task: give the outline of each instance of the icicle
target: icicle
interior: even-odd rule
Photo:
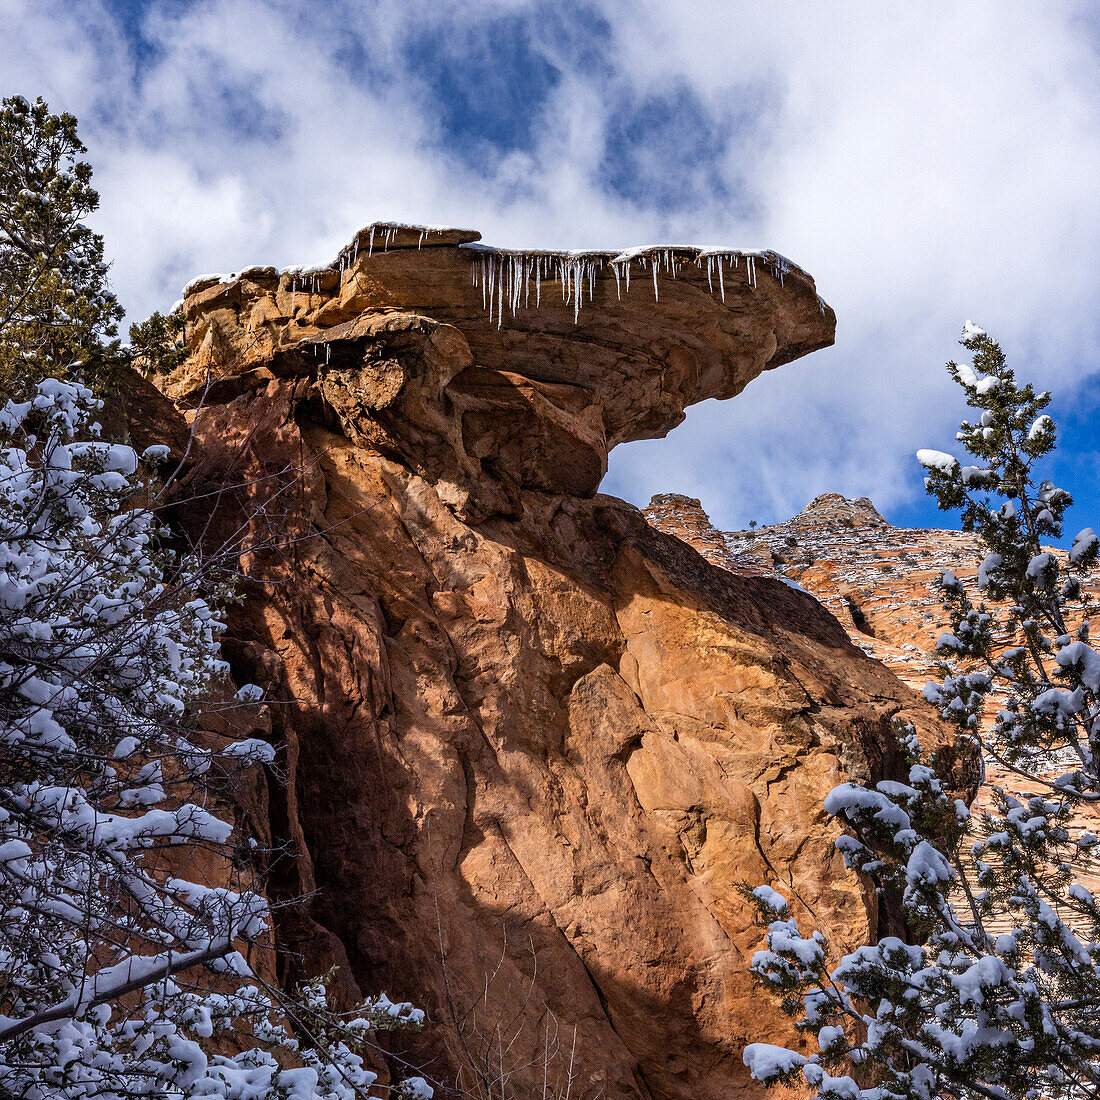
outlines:
[[[418,241],[418,250],[420,249],[425,238],[426,229],[421,228]]]
[[[709,249],[684,251],[662,246],[624,252],[618,260],[592,253],[535,253],[520,251],[483,249],[480,256],[471,256],[471,285],[481,288],[482,305],[498,329],[502,328],[505,309],[515,318],[521,310],[531,308],[531,284],[534,280],[534,308],[541,309],[541,284],[544,279],[558,281],[562,304],[573,306],[574,324],[578,324],[587,294],[589,304],[594,304],[598,273],[607,261],[615,281],[616,299],[621,302],[630,289],[631,264],[636,260],[652,280],[655,303],[660,301],[660,281],[663,274],[678,280],[682,266],[691,261],[700,275],[705,267],[709,294],[714,294],[716,281],[721,302],[725,304],[725,266],[728,261],[732,270],[739,269],[742,256],[746,259],[746,285],[756,290],[759,283],[758,259],[781,285],[785,285],[785,275],[794,267],[777,254],[768,252],[755,254]],[[350,274],[358,239],[339,259],[341,279]],[[383,231],[383,245],[391,246],[401,228],[391,226]],[[320,271],[309,279],[315,293],[321,293],[320,283],[327,271]],[[420,228],[420,243],[427,239],[431,231]]]
[[[375,226],[372,224],[370,228],[369,245],[368,258],[372,255],[373,251],[374,238],[375,230]]]
[[[326,355],[325,360],[326,366],[329,365],[331,356],[331,344],[326,343]]]

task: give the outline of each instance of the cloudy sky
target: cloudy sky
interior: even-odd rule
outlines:
[[[661,490],[693,494],[726,527],[783,519],[822,490],[869,496],[897,523],[942,522],[924,501],[914,449],[949,446],[962,409],[943,368],[968,317],[999,338],[1019,372],[1053,390],[1064,443],[1057,473],[1079,500],[1080,525],[1100,519],[1100,19],[1094,0],[982,0],[896,4],[834,0],[554,0],[0,0],[0,92],[38,95],[78,116],[102,197],[96,226],[106,237],[116,291],[134,319],[171,305],[183,284],[199,272],[328,260],[360,224],[379,219],[478,227],[489,244],[613,248],[663,240],[775,248],[808,269],[839,317],[836,346],[764,376],[735,401],[698,405],[668,438],[618,448],[605,488],[642,505]]]

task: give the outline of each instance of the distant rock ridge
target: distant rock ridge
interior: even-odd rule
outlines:
[[[543,257],[563,278],[535,289],[514,314],[515,274],[539,257],[495,254],[494,309],[468,234],[378,226],[332,266],[279,272],[263,267],[193,282],[183,304],[188,362],[161,383],[178,405],[176,439],[195,433],[175,487],[179,522],[202,544],[238,546],[241,602],[231,605],[226,652],[235,676],[268,690],[270,733],[285,780],[245,805],[239,818],[287,850],[267,867],[273,901],[307,896],[308,905],[274,910],[282,981],[339,966],[341,1004],[381,989],[426,1008],[430,1025],[419,1036],[392,1036],[395,1054],[472,1095],[477,1072],[496,1073],[497,1039],[509,1050],[508,1089],[527,1098],[573,1074],[572,1100],[713,1100],[764,1095],[741,1063],[746,1041],[811,1042],[754,985],[747,968],[761,936],[737,882],[766,882],[786,893],[794,914],[822,928],[839,951],[897,926],[897,917],[844,865],[820,802],[837,782],[900,776],[891,720],[908,714],[932,741],[943,731],[888,669],[860,652],[821,604],[770,575],[742,576],[650,525],[635,507],[597,492],[611,446],[668,432],[692,402],[738,394],[756,375],[833,341],[834,318],[803,271],[763,262],[708,270],[706,250],[641,249],[630,290],[612,265],[554,252]],[[704,553],[720,555],[724,539],[668,497]]]
[[[686,541],[716,565],[745,575],[776,576],[801,584],[837,617],[855,642],[882,659],[903,665],[912,663],[914,651],[930,654],[944,626],[938,580],[945,567],[964,577],[974,575],[981,552],[977,538],[964,532],[891,526],[868,497],[850,498],[830,492],[815,497],[803,510],[783,522],[754,529],[722,532],[714,527],[699,501],[672,493],[655,496],[644,512],[653,525]],[[920,688],[934,668],[929,659],[921,664]]]
[[[777,575],[803,587],[838,619],[855,645],[887,666],[916,694],[929,682],[941,682],[946,671],[935,652],[937,639],[949,626],[938,581],[946,568],[967,581],[974,577],[985,550],[976,536],[962,531],[897,527],[888,523],[866,496],[851,500],[837,494],[821,494],[788,521],[754,530],[720,532],[713,526],[699,501],[674,494],[657,495],[644,512],[652,525],[687,542],[717,566],[745,576]],[[977,809],[988,807],[993,784],[1019,795],[1042,793],[1042,787],[1028,784],[991,757],[985,761],[986,786],[977,794]],[[1074,863],[1074,876],[1089,889],[1100,890],[1100,877],[1092,860]],[[1083,808],[1076,825],[1100,834],[1100,811]],[[1051,759],[1049,769],[1051,778],[1074,765],[1072,761]],[[990,698],[990,712],[1004,705],[1004,695],[995,691]],[[1097,595],[1095,581],[1090,584],[1094,600]]]
[[[732,552],[724,534],[714,527],[698,499],[673,493],[655,495],[644,511],[646,518],[658,529],[674,535],[690,545],[712,564],[740,573],[753,572],[749,563]],[[768,575],[770,570],[758,570],[760,575]]]
[[[844,521],[849,520],[856,526],[872,525],[877,526],[889,525],[884,517],[879,513],[870,499],[866,496],[850,499],[834,493],[824,493],[814,498],[792,522],[796,522],[801,518],[815,523]]]

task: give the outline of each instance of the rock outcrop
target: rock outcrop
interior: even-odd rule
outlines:
[[[939,636],[950,628],[938,582],[945,568],[970,583],[985,552],[977,536],[961,531],[893,526],[880,515],[868,498],[847,499],[837,494],[822,494],[788,521],[754,530],[723,532],[716,530],[698,501],[668,493],[654,498],[645,514],[658,529],[689,541],[714,564],[744,576],[777,575],[802,586],[834,614],[856,646],[888,666],[916,694],[929,682],[941,682],[945,667],[935,651]],[[979,811],[993,806],[992,789],[996,785],[1018,798],[1045,793],[1047,789],[1020,776],[991,754],[984,761],[985,785],[978,791],[973,807]],[[1096,862],[1081,852],[1071,863],[1074,879],[1093,891],[1100,890]],[[1100,812],[1083,806],[1075,816],[1075,828],[1094,833],[1100,832]],[[1049,780],[1077,765],[1067,752],[1051,755],[1046,773]],[[1008,702],[1004,693],[995,689],[989,696],[988,718]],[[1067,602],[1066,607],[1072,623],[1084,615],[1084,605]],[[1095,579],[1084,587],[1094,601],[1097,595]],[[1064,560],[1066,551],[1051,550]]]
[[[391,1051],[468,1096],[526,1096],[549,1094],[585,1097],[712,1100],[759,1093],[740,1061],[746,1040],[796,1040],[780,1010],[754,990],[747,968],[761,937],[737,884],[767,882],[790,895],[795,913],[847,948],[875,931],[877,900],[843,867],[821,799],[839,781],[893,774],[892,717],[906,713],[925,728],[929,717],[887,668],[862,653],[820,603],[773,577],[738,577],[650,525],[634,507],[595,492],[614,443],[668,432],[692,401],[736,394],[757,374],[832,341],[834,319],[807,276],[777,257],[726,253],[721,285],[711,256],[681,249],[641,252],[613,267],[611,255],[521,257],[466,248],[473,235],[379,228],[360,235],[333,268],[288,274],[255,268],[227,281],[197,280],[184,300],[189,361],[163,385],[189,417],[194,435],[176,489],[178,522],[208,545],[238,547],[241,581],[226,648],[236,679],[263,684],[283,779],[272,783],[266,828],[289,849],[268,868],[273,900],[309,899],[276,912],[282,981],[339,964],[345,998],[383,989],[426,1008],[430,1026]]]
[[[832,493],[820,495],[787,521],[754,529],[724,532],[715,529],[699,501],[672,493],[654,497],[644,514],[659,529],[687,540],[714,564],[743,575],[776,576],[798,583],[818,599],[845,627],[853,642],[893,667],[903,680],[920,689],[935,671],[932,655],[938,635],[947,628],[938,581],[945,568],[963,577],[973,576],[982,554],[977,538],[966,532],[895,527],[886,520],[867,497],[851,499]]]

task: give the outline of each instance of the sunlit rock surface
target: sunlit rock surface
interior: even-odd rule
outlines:
[[[237,679],[264,685],[285,784],[272,783],[265,827],[289,849],[270,869],[273,899],[308,895],[306,906],[276,911],[283,981],[339,963],[346,997],[381,990],[425,1007],[430,1025],[391,1048],[438,1079],[469,1086],[503,1047],[510,1089],[525,1097],[573,1072],[572,1097],[715,1099],[760,1093],[740,1061],[747,1040],[798,1041],[776,1006],[753,988],[747,967],[761,937],[737,884],[766,882],[790,896],[793,912],[848,948],[876,930],[877,901],[845,870],[820,803],[835,783],[894,773],[890,719],[909,713],[926,729],[927,713],[889,670],[860,651],[822,604],[773,577],[734,575],[648,523],[635,507],[596,492],[614,443],[668,432],[692,401],[735,395],[759,373],[832,342],[834,318],[806,274],[765,254],[725,254],[720,284],[707,252],[645,250],[612,267],[613,254],[526,257],[528,284],[489,311],[486,271],[507,258],[465,247],[473,235],[375,227],[374,246],[362,232],[331,268],[197,280],[184,299],[189,361],[163,384],[191,421],[195,438],[177,486],[179,522],[207,545],[239,545],[240,593],[226,647]],[[532,285],[531,263],[549,273]]]
[[[645,514],[659,530],[684,538],[715,564],[741,575],[779,576],[802,586],[836,616],[855,645],[885,664],[916,694],[930,681],[940,683],[946,673],[934,651],[939,636],[950,629],[938,580],[946,569],[970,583],[985,552],[976,536],[961,531],[897,527],[884,520],[868,498],[847,499],[837,494],[822,494],[789,520],[768,527],[731,532],[716,531],[699,502],[673,493],[654,498]],[[984,762],[986,783],[978,792],[974,807],[977,812],[992,806],[992,787],[999,786],[1017,798],[1046,793],[1049,788],[1019,776],[990,754]],[[1080,851],[1072,866],[1074,878],[1093,891],[1100,890],[1097,862]],[[1074,829],[1100,833],[1100,812],[1083,806],[1076,816]],[[1077,765],[1066,753],[1052,755],[1042,773],[1050,780]],[[989,718],[1008,701],[1003,691],[992,691],[986,713]],[[1071,622],[1079,622],[1084,609],[1078,604],[1066,605]],[[992,928],[1002,932],[1007,926],[1003,921]],[[1053,551],[1065,561],[1065,551]]]

